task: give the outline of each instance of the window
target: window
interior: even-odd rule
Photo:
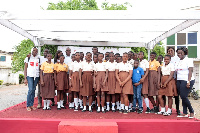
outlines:
[[[6,56],[0,56],[0,61],[6,61]]]
[[[191,58],[197,58],[197,32],[193,32],[195,33],[178,33],[171,36],[167,38],[167,42],[166,51],[168,47],[172,47],[176,49],[175,50],[177,50],[177,48],[181,47],[185,47],[188,48],[188,57]]]

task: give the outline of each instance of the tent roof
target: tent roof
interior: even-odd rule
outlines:
[[[200,20],[200,11],[198,10],[167,11],[155,12],[156,11],[140,12],[135,10],[127,11],[122,11],[82,10],[70,11],[72,10],[44,10],[46,11],[32,12],[18,12],[12,13],[4,11],[0,11],[0,24],[1,24],[17,32],[30,39],[37,45],[49,44],[54,45],[76,45],[99,46],[109,46],[140,47],[153,48],[154,45],[160,41],[199,22]]]

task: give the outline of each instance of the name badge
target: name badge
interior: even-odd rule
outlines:
[[[151,65],[152,68],[154,65]]]
[[[137,73],[139,73],[139,70],[137,70]]]
[[[66,66],[63,67],[66,68]]]
[[[51,68],[54,69],[54,67]]]

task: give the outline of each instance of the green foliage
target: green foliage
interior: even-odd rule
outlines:
[[[23,74],[19,74],[19,84],[22,84],[24,79],[24,75]]]
[[[121,4],[111,4],[109,7],[109,2],[103,2],[101,6],[103,10],[127,10],[127,7],[128,5],[131,6],[130,4],[126,2],[127,3]]]
[[[143,51],[144,53],[144,59],[148,59],[148,50],[144,47],[132,47],[131,50],[135,53],[140,53],[138,52]]]
[[[41,48],[41,54],[43,57],[43,51],[46,49],[50,50],[51,55],[52,53],[53,59],[54,57],[58,47],[57,45],[43,45]]]
[[[27,56],[31,51],[31,50],[34,46],[34,43],[29,39],[25,40],[22,40],[20,44],[18,46],[14,46],[15,51],[13,55],[12,68],[12,70],[14,73],[24,69],[24,61]]]
[[[3,83],[3,80],[0,80],[0,85],[4,84]]]
[[[61,1],[55,4],[56,3],[49,3],[49,5],[47,9],[48,10],[99,10],[97,4],[95,0],[68,0],[65,2]]]
[[[159,44],[156,44],[154,48],[151,52],[155,52],[157,54],[157,58],[159,55],[162,55],[164,58],[165,54],[165,48],[161,45],[164,43],[160,42]]]

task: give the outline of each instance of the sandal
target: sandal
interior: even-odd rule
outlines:
[[[31,108],[29,107],[27,107],[27,111],[31,111]]]
[[[36,110],[36,108],[32,106],[30,107],[32,110]]]

